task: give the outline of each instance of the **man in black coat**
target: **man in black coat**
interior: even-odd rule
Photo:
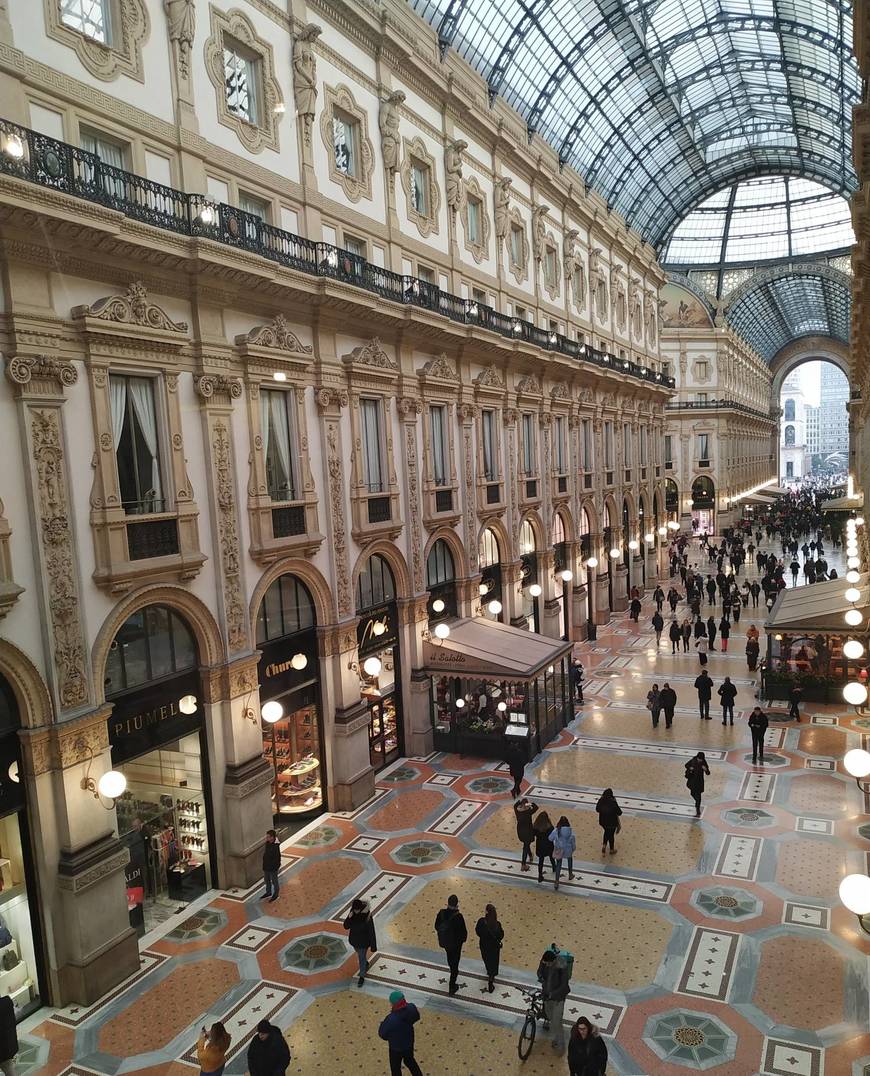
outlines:
[[[722,710],[722,724],[725,725],[730,721],[730,725],[734,725],[734,704],[737,692],[736,686],[730,681],[730,677],[726,676],[723,683],[717,690],[721,700]]]
[[[509,770],[514,782],[512,790],[512,796],[515,800],[520,795],[526,760],[522,752],[513,748],[509,753],[507,761]]]
[[[464,918],[458,907],[459,901],[457,895],[449,895],[446,908],[440,910],[437,914],[434,927],[438,938],[439,946],[444,949],[450,971],[449,992],[453,996],[458,990],[458,976],[462,947],[468,936],[467,929]]]
[[[713,682],[705,668],[693,683],[698,695],[699,711],[700,720],[710,720],[710,703],[713,686]]]
[[[279,892],[279,884],[278,877],[281,861],[280,847],[275,830],[271,829],[266,832],[266,840],[263,851],[262,867],[265,889],[262,899],[268,899],[271,903],[277,900]]]
[[[763,753],[764,739],[769,723],[767,714],[757,705],[750,715],[748,722],[752,739],[753,763],[764,763]]]
[[[291,1060],[289,1047],[280,1029],[265,1019],[258,1023],[257,1031],[249,1045],[247,1056],[247,1065],[250,1076],[283,1076]]]
[[[659,695],[659,702],[664,713],[666,724],[666,728],[671,728],[672,725],[677,698],[675,691],[667,683],[664,683]]]

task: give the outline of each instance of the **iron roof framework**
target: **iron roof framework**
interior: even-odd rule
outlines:
[[[500,95],[523,116],[531,133],[537,132],[645,238],[660,250],[684,216],[708,196],[745,178],[767,175],[804,176],[846,196],[857,184],[851,161],[851,108],[860,98],[860,78],[851,49],[852,19],[847,0],[500,0],[408,0],[437,30],[443,52],[452,47],[487,79],[491,98]]]
[[[848,276],[828,267],[816,265],[801,269],[787,266],[763,274],[736,291],[725,312],[727,323],[737,332],[769,363],[784,346],[794,340],[809,335],[828,336],[848,345],[851,313],[851,295]]]

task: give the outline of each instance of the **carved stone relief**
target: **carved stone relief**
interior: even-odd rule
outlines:
[[[370,341],[353,349],[350,353],[341,358],[346,365],[370,367],[390,371],[398,372],[398,366],[396,362],[383,348],[379,340],[376,336]]]
[[[349,616],[353,611],[353,607],[348,554],[344,499],[345,485],[342,460],[339,449],[339,439],[338,424],[336,420],[328,420],[326,426],[327,462],[329,485],[332,528],[332,545],[337,584],[337,607],[339,617]]]
[[[212,444],[218,525],[218,533],[221,555],[222,579],[229,651],[232,653],[247,650],[246,608],[240,577],[240,558],[236,501],[233,484],[233,467],[229,428],[225,421],[219,420],[214,423]]]
[[[169,37],[173,47],[178,73],[185,82],[190,76],[190,57],[195,35],[195,0],[164,0],[164,8],[167,18]]]
[[[313,49],[313,44],[322,32],[320,27],[314,24],[304,25],[297,33],[293,45],[294,92],[296,111],[302,122],[304,144],[310,147],[311,133],[315,112],[318,93],[316,59]]]
[[[445,353],[441,354],[430,360],[423,366],[420,372],[422,377],[437,378],[450,381],[458,381],[459,377],[456,367],[450,360]]]
[[[455,213],[463,207],[465,191],[463,184],[462,165],[462,152],[468,147],[468,143],[463,140],[457,140],[448,143],[445,149],[446,203]],[[486,215],[481,204],[481,217]]]
[[[185,322],[173,322],[163,309],[149,300],[146,289],[141,282],[132,282],[125,293],[101,298],[89,306],[77,306],[72,311],[72,317],[77,318],[88,318],[115,324],[145,327],[162,331],[187,334],[190,326]]]
[[[247,333],[236,336],[235,341],[236,346],[252,345],[284,351],[296,355],[311,355],[314,347],[302,343],[297,336],[291,329],[284,315],[279,313],[271,322],[254,327]]]
[[[8,613],[24,589],[16,584],[13,579],[10,540],[12,531],[4,514],[3,504],[0,500],[0,621]]]
[[[397,401],[397,408],[405,423],[405,439],[408,493],[409,525],[410,534],[412,579],[415,592],[423,591],[425,582],[423,571],[422,550],[423,546],[419,490],[419,472],[417,438],[417,418],[422,412],[422,405],[419,400],[404,396]]]
[[[383,166],[390,180],[399,168],[400,158],[400,106],[406,100],[406,95],[401,91],[396,91],[389,94],[381,100],[379,111],[379,127],[381,138],[381,147]]]

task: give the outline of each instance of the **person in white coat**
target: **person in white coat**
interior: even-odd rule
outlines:
[[[567,859],[569,880],[573,878],[573,856],[576,849],[576,839],[567,817],[561,816],[556,826],[552,831],[549,836],[553,844],[553,855],[555,862],[555,869],[554,888],[558,890],[563,861]]]

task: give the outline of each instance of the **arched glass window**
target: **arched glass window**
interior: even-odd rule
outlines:
[[[446,542],[442,539],[438,539],[430,550],[427,560],[427,587],[431,589],[436,586],[453,581],[455,577],[454,561],[450,550]]]
[[[490,567],[500,563],[500,553],[497,539],[494,533],[491,529],[487,528],[482,533],[479,545],[479,561],[482,568]]]
[[[522,522],[519,539],[520,545],[520,554],[526,554],[536,551],[536,539],[534,529],[528,519]]]
[[[11,687],[5,679],[0,675],[0,737],[16,730],[20,727],[19,712],[18,705]]]
[[[786,425],[784,433],[784,441],[786,447],[795,446],[795,427],[792,425]]]
[[[787,421],[795,421],[795,400],[790,398],[785,401],[784,412],[784,419]]]
[[[198,661],[197,645],[191,630],[181,616],[167,606],[151,605],[135,612],[120,628],[111,645],[106,665],[104,685],[106,696],[110,697],[126,690],[196,668]]]
[[[586,509],[582,509],[580,519],[580,535],[583,536],[591,533],[591,528],[588,514]]]
[[[603,514],[603,528],[606,530],[612,527],[609,506],[605,503]]]
[[[373,554],[367,561],[359,573],[356,590],[356,609],[358,613],[384,605],[395,600],[396,595],[394,577],[391,569],[385,558],[378,554]]]
[[[279,577],[270,585],[263,598],[258,612],[256,637],[257,645],[311,629],[317,623],[313,603],[308,589],[296,576],[288,574]]]
[[[552,534],[552,545],[557,546],[566,541],[564,522],[560,513],[556,512],[553,517]]]

